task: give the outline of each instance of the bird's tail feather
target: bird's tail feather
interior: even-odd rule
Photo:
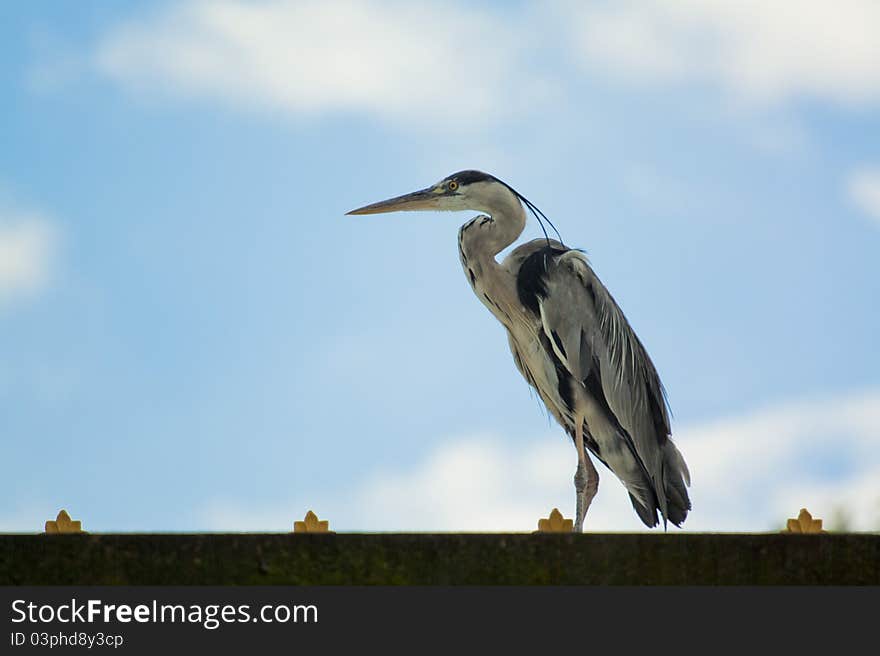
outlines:
[[[632,480],[627,486],[630,491],[630,499],[634,509],[643,523],[651,529],[659,524],[658,510],[665,526],[667,520],[678,527],[684,522],[691,507],[687,488],[690,484],[690,477],[688,469],[681,454],[671,441],[667,441],[662,448],[661,481],[660,485],[653,485],[642,479],[636,484]],[[664,496],[665,504],[661,503],[660,497],[661,492]]]
[[[681,525],[685,520],[691,505],[687,489],[690,484],[690,475],[686,464],[681,454],[670,439],[663,445],[662,475],[664,491],[667,503],[667,519],[677,526]]]

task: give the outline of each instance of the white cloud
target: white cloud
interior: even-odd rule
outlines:
[[[802,505],[818,516],[829,518],[839,506],[851,513],[856,527],[867,530],[880,528],[880,389],[847,396],[790,403],[755,412],[747,416],[684,429],[679,434],[678,440],[694,474],[694,496],[698,505],[691,528],[737,530],[770,526],[784,517],[793,516]]]
[[[49,281],[56,240],[56,232],[51,222],[39,214],[0,210],[0,306],[18,298],[34,295],[43,289]]]
[[[841,0],[835,3],[749,0],[656,0],[583,3],[565,0],[539,8],[483,7],[461,2],[382,0],[190,0],[114,27],[97,43],[92,60],[98,71],[129,89],[154,96],[206,98],[245,108],[267,110],[300,117],[330,112],[368,114],[392,121],[471,129],[502,116],[539,110],[539,103],[556,101],[563,87],[555,78],[568,73],[568,61],[573,59],[588,71],[642,83],[703,82],[751,105],[766,107],[808,97],[846,105],[872,105],[880,101],[880,3],[870,0]],[[782,125],[780,129],[760,136],[773,149],[803,140],[799,130]]]
[[[514,109],[521,102],[534,102],[528,87],[542,82],[529,78],[522,54],[524,43],[501,17],[463,4],[366,0],[325,0],[246,2],[239,0],[211,0],[175,5],[153,18],[120,26],[107,35],[96,49],[95,60],[98,70],[131,88],[223,100],[238,106],[276,110],[297,115],[331,111],[359,111],[386,118],[445,123],[465,117],[471,122]]]
[[[804,97],[817,98],[850,106],[880,102],[880,4],[873,0],[841,0],[835,3],[786,0],[771,2],[760,0],[623,0],[599,3],[567,3],[574,42],[583,62],[591,69],[641,82],[704,81],[716,84],[736,98],[752,103],[774,104]]]
[[[690,466],[694,482],[691,492],[695,507],[684,528],[694,531],[759,531],[779,529],[805,505],[816,516],[831,519],[841,507],[848,512],[854,529],[873,530],[880,528],[880,389],[847,396],[784,404],[737,417],[685,428],[677,432],[677,441]],[[222,530],[290,530],[293,521],[309,507],[330,519],[337,530],[472,531],[530,531],[555,505],[570,517],[574,501],[572,478],[576,461],[572,445],[557,431],[531,444],[517,446],[487,435],[442,442],[426,460],[409,469],[378,471],[339,496],[292,501],[282,507],[254,511],[222,503],[209,508],[204,519],[210,528]],[[643,530],[619,481],[602,467],[600,489],[586,522],[590,531]]]
[[[394,527],[398,530],[457,530],[461,531],[526,530],[553,507],[567,501],[575,463],[573,450],[558,436],[516,449],[488,436],[450,442],[440,447],[424,462],[410,472],[378,472],[365,481],[359,496],[370,523]]]
[[[850,199],[858,208],[868,216],[880,223],[880,166],[863,168],[854,172],[847,179],[847,192]]]

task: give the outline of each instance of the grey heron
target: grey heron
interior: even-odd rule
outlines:
[[[348,213],[359,215],[403,211],[476,211],[481,213],[460,227],[458,242],[462,268],[476,296],[504,326],[517,369],[538,394],[548,410],[572,438],[577,451],[575,531],[582,531],[584,518],[598,489],[599,475],[590,457],[591,453],[621,480],[641,521],[650,528],[659,524],[657,510],[662,520],[680,526],[691,507],[687,489],[691,480],[685,461],[672,440],[666,394],[653,363],[614,299],[594,272],[583,253],[546,236],[517,246],[499,265],[496,257],[518,239],[526,226],[526,206],[542,224],[548,218],[527,199],[501,180],[477,170],[460,171],[425,189],[361,207]]]

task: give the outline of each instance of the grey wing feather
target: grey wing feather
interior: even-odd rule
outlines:
[[[548,334],[552,335],[554,348],[572,376],[585,384],[593,371],[600,384],[607,404],[629,437],[652,482],[662,516],[680,525],[691,506],[684,486],[690,484],[689,473],[681,455],[670,440],[670,423],[665,391],[653,363],[620,309],[580,252],[568,249],[548,268],[545,283],[547,292],[541,303],[541,319]]]

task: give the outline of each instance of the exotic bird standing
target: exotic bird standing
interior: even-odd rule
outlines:
[[[657,510],[663,521],[681,525],[691,507],[687,489],[691,482],[685,461],[671,439],[666,396],[655,367],[615,301],[593,271],[583,254],[547,237],[519,245],[499,264],[495,257],[521,235],[526,223],[525,204],[538,220],[547,219],[530,201],[494,176],[478,171],[460,171],[425,189],[362,207],[347,214],[370,214],[400,211],[449,211],[472,210],[484,213],[463,224],[459,232],[459,250],[462,266],[475,294],[507,330],[509,343],[518,370],[539,395],[549,411],[572,438],[577,450],[575,531],[582,531],[585,515],[597,491],[599,476],[589,456],[590,452],[624,483],[638,517],[650,528],[658,524]]]

